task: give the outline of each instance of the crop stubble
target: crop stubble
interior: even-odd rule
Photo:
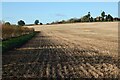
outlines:
[[[52,78],[69,78],[67,77],[76,78],[117,78],[119,69],[117,62],[117,58],[115,57],[117,55],[116,51],[115,51],[117,47],[116,44],[115,40],[110,37],[107,36],[106,38],[102,36],[103,40],[96,39],[96,37],[100,36],[101,35],[97,35],[94,39],[93,35],[91,39],[89,35],[85,34],[79,33],[79,37],[78,34],[78,27],[75,27],[77,29],[73,30],[75,32],[72,32],[72,29],[70,34],[68,34],[69,32],[61,31],[63,30],[67,30],[66,26],[64,29],[63,29],[59,26],[58,25],[59,28],[54,27],[55,25],[52,28],[52,29],[45,26],[40,27],[40,28],[44,27],[41,29],[39,34],[38,34],[32,39],[27,43],[21,47],[14,50],[8,52],[2,56],[3,58],[3,78],[11,78],[15,77],[20,78],[18,77],[31,78],[39,78],[43,77]],[[115,49],[113,48],[112,50],[107,48],[108,47],[103,48],[104,45],[101,42],[101,46],[97,45],[100,41],[104,43],[107,39],[109,41],[105,43],[105,46],[114,45]],[[75,25],[72,27],[70,27],[70,29],[75,26],[77,26],[80,24],[69,24],[71,25]],[[100,23],[100,25],[107,24],[109,24],[107,23]],[[95,24],[99,24],[95,22],[94,26],[92,27],[96,26]],[[117,23],[108,23],[110,24],[115,24]],[[79,38],[81,34],[82,38]],[[93,41],[93,46],[91,42],[91,41]],[[114,56],[112,53],[116,54]],[[66,25],[62,25],[60,26],[65,26]],[[35,28],[38,29],[38,26]],[[110,40],[107,38],[112,39]],[[84,25],[83,25],[83,26],[87,27]],[[83,35],[87,36],[85,37]],[[84,28],[80,29],[81,30]],[[86,27],[85,30],[86,32]],[[87,40],[89,41],[84,41]]]

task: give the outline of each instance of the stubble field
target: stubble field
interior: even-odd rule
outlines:
[[[21,47],[14,50],[12,50],[2,55],[3,65],[3,78],[11,78],[15,77],[20,78],[39,78],[43,77],[52,78],[99,78],[117,78],[119,74],[118,57],[118,22],[97,22],[95,23],[82,23],[64,24],[48,25],[28,26],[30,27],[34,27],[36,31],[41,31],[35,37]]]

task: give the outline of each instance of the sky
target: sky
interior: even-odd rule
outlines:
[[[101,12],[104,11],[107,13],[105,14],[110,14],[114,17],[118,17],[118,3],[116,2],[2,2],[2,20],[6,21],[7,23],[7,21],[13,24],[18,24],[16,23],[20,20],[24,20],[26,24],[33,24],[36,19],[38,19],[40,22],[45,23],[49,23],[55,21],[64,20],[62,19],[66,20],[72,18],[79,18],[85,15],[89,12],[91,12],[91,16],[96,17],[96,16],[100,16]],[[1,20],[1,15],[0,18]]]
[[[119,2],[119,0],[0,0],[3,2]]]

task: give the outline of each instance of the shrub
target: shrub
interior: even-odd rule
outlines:
[[[6,22],[5,25],[12,25],[8,22]]]
[[[22,20],[18,21],[18,23],[19,26],[24,26],[25,24],[26,23]]]
[[[13,37],[17,37],[23,35],[28,34],[35,31],[34,30],[33,28],[22,27],[20,27],[13,25],[8,25],[2,24],[2,40],[4,40],[9,39]]]
[[[40,23],[40,25],[43,25],[43,23]]]
[[[40,20],[35,20],[34,24],[35,22],[35,25],[38,25],[39,21]]]

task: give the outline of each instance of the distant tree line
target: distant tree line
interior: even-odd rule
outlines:
[[[109,14],[107,14],[103,11],[102,10],[101,14],[102,15],[95,18],[92,17],[90,12],[87,12],[89,13],[80,18],[73,18],[66,20],[57,21],[50,23],[46,23],[47,25],[54,24],[58,24],[71,23],[85,22],[101,22],[114,21],[120,21],[120,18],[115,17],[114,19],[113,16]],[[43,25],[43,22],[42,24],[39,20],[35,20],[33,24],[26,24],[24,20],[21,20],[17,22],[18,26],[28,26],[39,25]],[[10,22],[8,22],[0,21],[1,24],[1,22],[4,23],[6,25],[11,25]]]
[[[120,18],[115,17],[117,18],[113,18],[113,16],[109,14],[106,14],[104,11],[100,14],[102,15],[95,18],[92,17],[90,12],[87,13],[89,14],[82,16],[84,17],[78,18],[72,18],[68,20],[66,20],[56,21],[51,23],[47,23],[47,25],[52,24],[58,24],[71,23],[84,22],[105,22],[109,21],[107,22],[112,21],[120,21]]]
[[[19,25],[15,25],[19,27],[20,26],[29,26],[38,25],[42,25],[44,24],[38,21],[40,20],[35,20],[34,24],[25,24],[25,21],[24,20],[20,20],[16,23]],[[10,22],[0,21],[1,24],[7,25],[11,25],[11,23]],[[13,25],[13,24],[12,23],[12,25]]]
[[[16,23],[19,25],[13,24],[12,24],[9,22],[7,22],[0,20],[0,26],[2,26],[0,29],[1,32],[2,30],[2,35],[0,35],[0,40],[4,40],[10,38],[20,36],[26,34],[28,34],[34,31],[34,29],[33,28],[21,27],[23,26],[27,26],[40,25],[44,25],[40,22],[38,21],[40,20],[35,20],[34,24],[25,24],[25,21],[24,20],[20,20]],[[3,36],[3,37],[2,38],[2,36]]]
[[[38,25],[42,25],[44,24],[38,21],[40,20],[35,20],[34,24],[26,24],[24,20],[19,20],[17,23],[17,25],[13,24],[9,23],[11,22],[0,21],[0,24],[9,25],[14,25],[19,27],[22,26],[29,26]]]

